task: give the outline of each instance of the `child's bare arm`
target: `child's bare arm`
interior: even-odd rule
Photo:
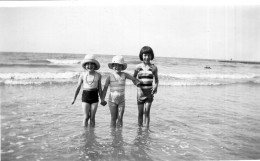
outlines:
[[[98,92],[99,94],[101,100],[102,98],[102,86],[101,81],[102,77],[101,74],[97,74],[99,75],[98,86]]]
[[[153,88],[152,93],[153,94],[157,93],[158,86],[159,84],[158,73],[158,69],[155,65],[155,67],[153,71],[154,76],[155,80],[155,84]]]
[[[107,104],[107,103],[108,102],[104,101],[103,96],[102,86],[101,82],[101,78],[102,78],[100,74],[99,75],[100,80],[99,78],[98,82],[98,90],[101,101],[101,103],[100,104],[104,106]]]
[[[131,74],[125,73],[126,78],[127,78],[133,81],[134,84],[136,85],[140,84],[140,82],[136,77],[129,75]]]
[[[136,69],[135,70],[133,76],[135,78],[136,78],[138,73]],[[131,82],[136,83],[134,81]]]
[[[77,88],[75,93],[74,98],[72,102],[73,105],[74,103],[81,88],[81,86],[83,82],[83,77],[81,74],[78,80]]]
[[[108,87],[110,83],[110,76],[108,76],[105,83],[102,93],[102,96],[101,101],[103,101],[105,99]]]

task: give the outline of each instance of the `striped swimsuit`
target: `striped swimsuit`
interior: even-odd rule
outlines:
[[[125,82],[126,80],[125,73],[122,73],[120,78],[118,81],[115,77],[114,74],[110,74],[110,87],[109,102],[110,102],[114,103],[118,105],[122,103],[125,103]]]
[[[137,77],[141,82],[140,87],[137,88],[137,101],[142,104],[146,102],[152,102],[153,100],[153,95],[151,94],[153,87],[153,81],[154,75],[152,69],[153,71],[153,63],[148,69],[144,68],[144,65],[142,64],[138,64],[137,69]]]

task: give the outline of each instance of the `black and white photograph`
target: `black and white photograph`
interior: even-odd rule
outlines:
[[[150,161],[207,160],[260,160],[260,2],[239,0],[235,1],[205,1],[201,0],[194,2],[190,0],[176,1],[163,1],[147,0],[133,1],[105,0],[89,1],[77,0],[67,1],[42,1],[0,1],[0,87],[1,127],[1,161]]]

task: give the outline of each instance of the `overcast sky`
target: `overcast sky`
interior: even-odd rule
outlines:
[[[155,54],[159,56],[174,57],[217,59],[226,59],[256,61],[260,61],[260,5],[165,5],[111,5],[57,6],[11,7],[0,7],[0,51],[23,52],[36,52],[69,53],[117,54],[126,55],[137,55],[143,45],[150,45],[154,50]]]

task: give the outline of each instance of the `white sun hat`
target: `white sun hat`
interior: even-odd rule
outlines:
[[[86,69],[85,64],[88,63],[94,63],[96,66],[95,70],[98,70],[100,67],[100,63],[96,60],[94,55],[90,54],[87,54],[83,60],[81,62],[82,67],[85,69]]]
[[[114,56],[112,59],[112,62],[110,63],[108,63],[108,67],[111,69],[113,69],[113,64],[115,63],[123,65],[123,69],[121,70],[125,70],[127,67],[127,65],[124,61],[124,60],[123,56],[119,55],[116,55],[118,56]]]

